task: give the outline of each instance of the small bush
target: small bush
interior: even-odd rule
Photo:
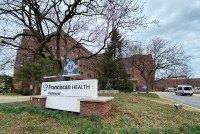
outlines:
[[[125,80],[121,81],[120,86],[120,91],[128,92],[132,92],[133,90],[133,83],[128,79],[123,79]]]
[[[13,93],[22,94],[23,90],[21,89],[15,89],[13,92]]]
[[[31,90],[29,89],[23,89],[22,91],[22,95],[26,96],[31,95]]]
[[[26,96],[31,95],[31,90],[29,89],[16,89],[12,92],[18,94],[20,94]]]

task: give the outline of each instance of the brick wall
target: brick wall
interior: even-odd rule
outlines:
[[[167,89],[169,87],[177,87],[179,85],[190,85],[194,87],[200,87],[200,78],[189,78],[191,79],[186,78],[178,79],[180,78],[175,79],[175,78],[173,79],[168,79],[157,81],[155,84],[155,89]]]
[[[65,52],[65,48],[71,48],[78,43],[76,40],[69,36],[68,35],[66,41],[65,41],[61,38],[60,40],[59,49],[55,46],[56,42],[56,38],[54,38],[49,42],[47,44],[49,48],[56,57],[56,53],[59,52],[62,57],[66,60],[73,60],[77,58],[77,57],[88,56],[92,53],[86,48],[81,44],[79,44],[77,48],[72,49],[66,56]],[[88,59],[80,59],[79,62],[79,71],[80,75],[71,77],[71,79],[75,80],[88,79],[98,79],[101,72],[101,66],[103,58],[103,54],[100,54],[95,57]],[[17,70],[17,68],[23,65],[23,61],[27,58],[31,58],[33,57],[33,53],[24,49],[18,49],[17,52],[15,65],[14,72],[14,89],[29,88],[30,84],[31,83],[27,82],[28,87],[23,87],[24,84],[18,84],[15,80],[15,74]],[[127,71],[128,71],[131,78],[136,78],[138,79],[137,83],[138,82],[136,86],[139,87],[145,83],[144,79],[142,78],[139,71],[132,65],[128,59],[123,59],[126,61],[125,66]],[[21,39],[21,44],[34,49],[37,48],[38,44],[37,40],[35,40],[31,38],[27,38],[27,36],[23,36],[22,41]],[[152,56],[150,55],[142,55],[139,57],[143,57],[152,63]],[[31,34],[31,31],[27,30],[24,30],[24,34],[25,33]],[[67,34],[63,30],[61,33],[62,36]],[[37,91],[33,89],[33,93],[36,95]],[[50,54],[46,53],[46,57]],[[153,75],[152,80],[154,80],[154,76]],[[135,57],[138,58],[138,56]]]
[[[82,101],[80,103],[80,113],[83,115],[88,115],[95,114],[95,113],[99,115],[101,117],[102,117],[111,109],[112,105],[112,101],[110,100],[111,101],[103,102],[98,102]]]
[[[41,108],[45,109],[46,101],[46,97],[32,97],[32,106]]]
[[[78,42],[71,37],[69,35],[66,42],[61,38],[60,41],[59,47],[60,47],[59,51],[61,56],[66,60],[73,60],[77,58],[78,57],[89,55],[92,53],[83,46],[84,45],[79,44],[79,47],[77,48],[72,49],[71,52],[68,53],[68,55],[65,55],[65,48],[72,48],[75,44],[76,46]],[[97,56],[97,58],[91,58],[86,60],[84,59],[80,59],[79,62],[79,71],[80,75],[71,77],[71,78],[75,80],[84,79],[97,79],[98,77],[97,71],[100,71],[100,68],[96,66],[97,62],[98,62],[99,65],[100,63]],[[18,50],[17,50],[15,66],[14,71],[14,76],[13,81],[14,85],[14,89],[29,89],[30,85],[30,82],[26,82],[27,87],[23,86],[25,84],[22,84],[18,82],[16,82],[15,77],[16,72],[18,68],[22,65],[26,57],[32,58],[33,57],[33,53],[24,49],[20,49]],[[36,40],[25,38],[25,36],[24,35],[21,41],[21,44],[32,48],[34,49],[37,48],[38,44]],[[56,43],[56,38],[54,38],[49,42],[47,44],[49,48],[55,56],[58,49],[55,45]],[[27,33],[31,34],[31,31],[25,29],[23,33]],[[37,91],[33,89],[33,94],[37,94]],[[66,35],[66,32],[65,34],[62,30],[61,35]],[[45,54],[48,55],[48,53]]]

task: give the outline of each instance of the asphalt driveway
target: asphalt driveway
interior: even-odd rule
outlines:
[[[176,103],[180,103],[185,104],[198,109],[200,110],[200,96],[199,94],[191,96],[185,96],[175,95],[175,93],[173,92],[153,92],[157,94],[162,98],[168,99],[178,102]]]

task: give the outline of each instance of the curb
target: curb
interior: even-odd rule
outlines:
[[[200,111],[200,109],[198,108],[196,108],[187,104],[183,104],[183,103],[178,102],[176,103],[181,104],[187,106],[196,110]],[[177,102],[171,99],[165,98],[161,96],[159,96],[160,98],[168,100],[175,102]]]

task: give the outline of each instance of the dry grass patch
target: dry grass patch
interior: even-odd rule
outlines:
[[[113,102],[113,107],[110,113],[107,114],[106,118],[103,119],[104,124],[110,124],[110,125],[114,130],[119,131],[121,127],[122,128],[139,128],[142,130],[148,130],[151,128],[155,128],[161,130],[168,128],[178,129],[180,125],[185,124],[200,124],[200,112],[194,111],[189,111],[184,109],[180,111],[176,111],[173,105],[164,103],[162,103],[162,99],[160,99],[154,96],[150,95],[150,97],[142,95],[136,95],[121,93],[122,94],[111,95],[115,98]]]

